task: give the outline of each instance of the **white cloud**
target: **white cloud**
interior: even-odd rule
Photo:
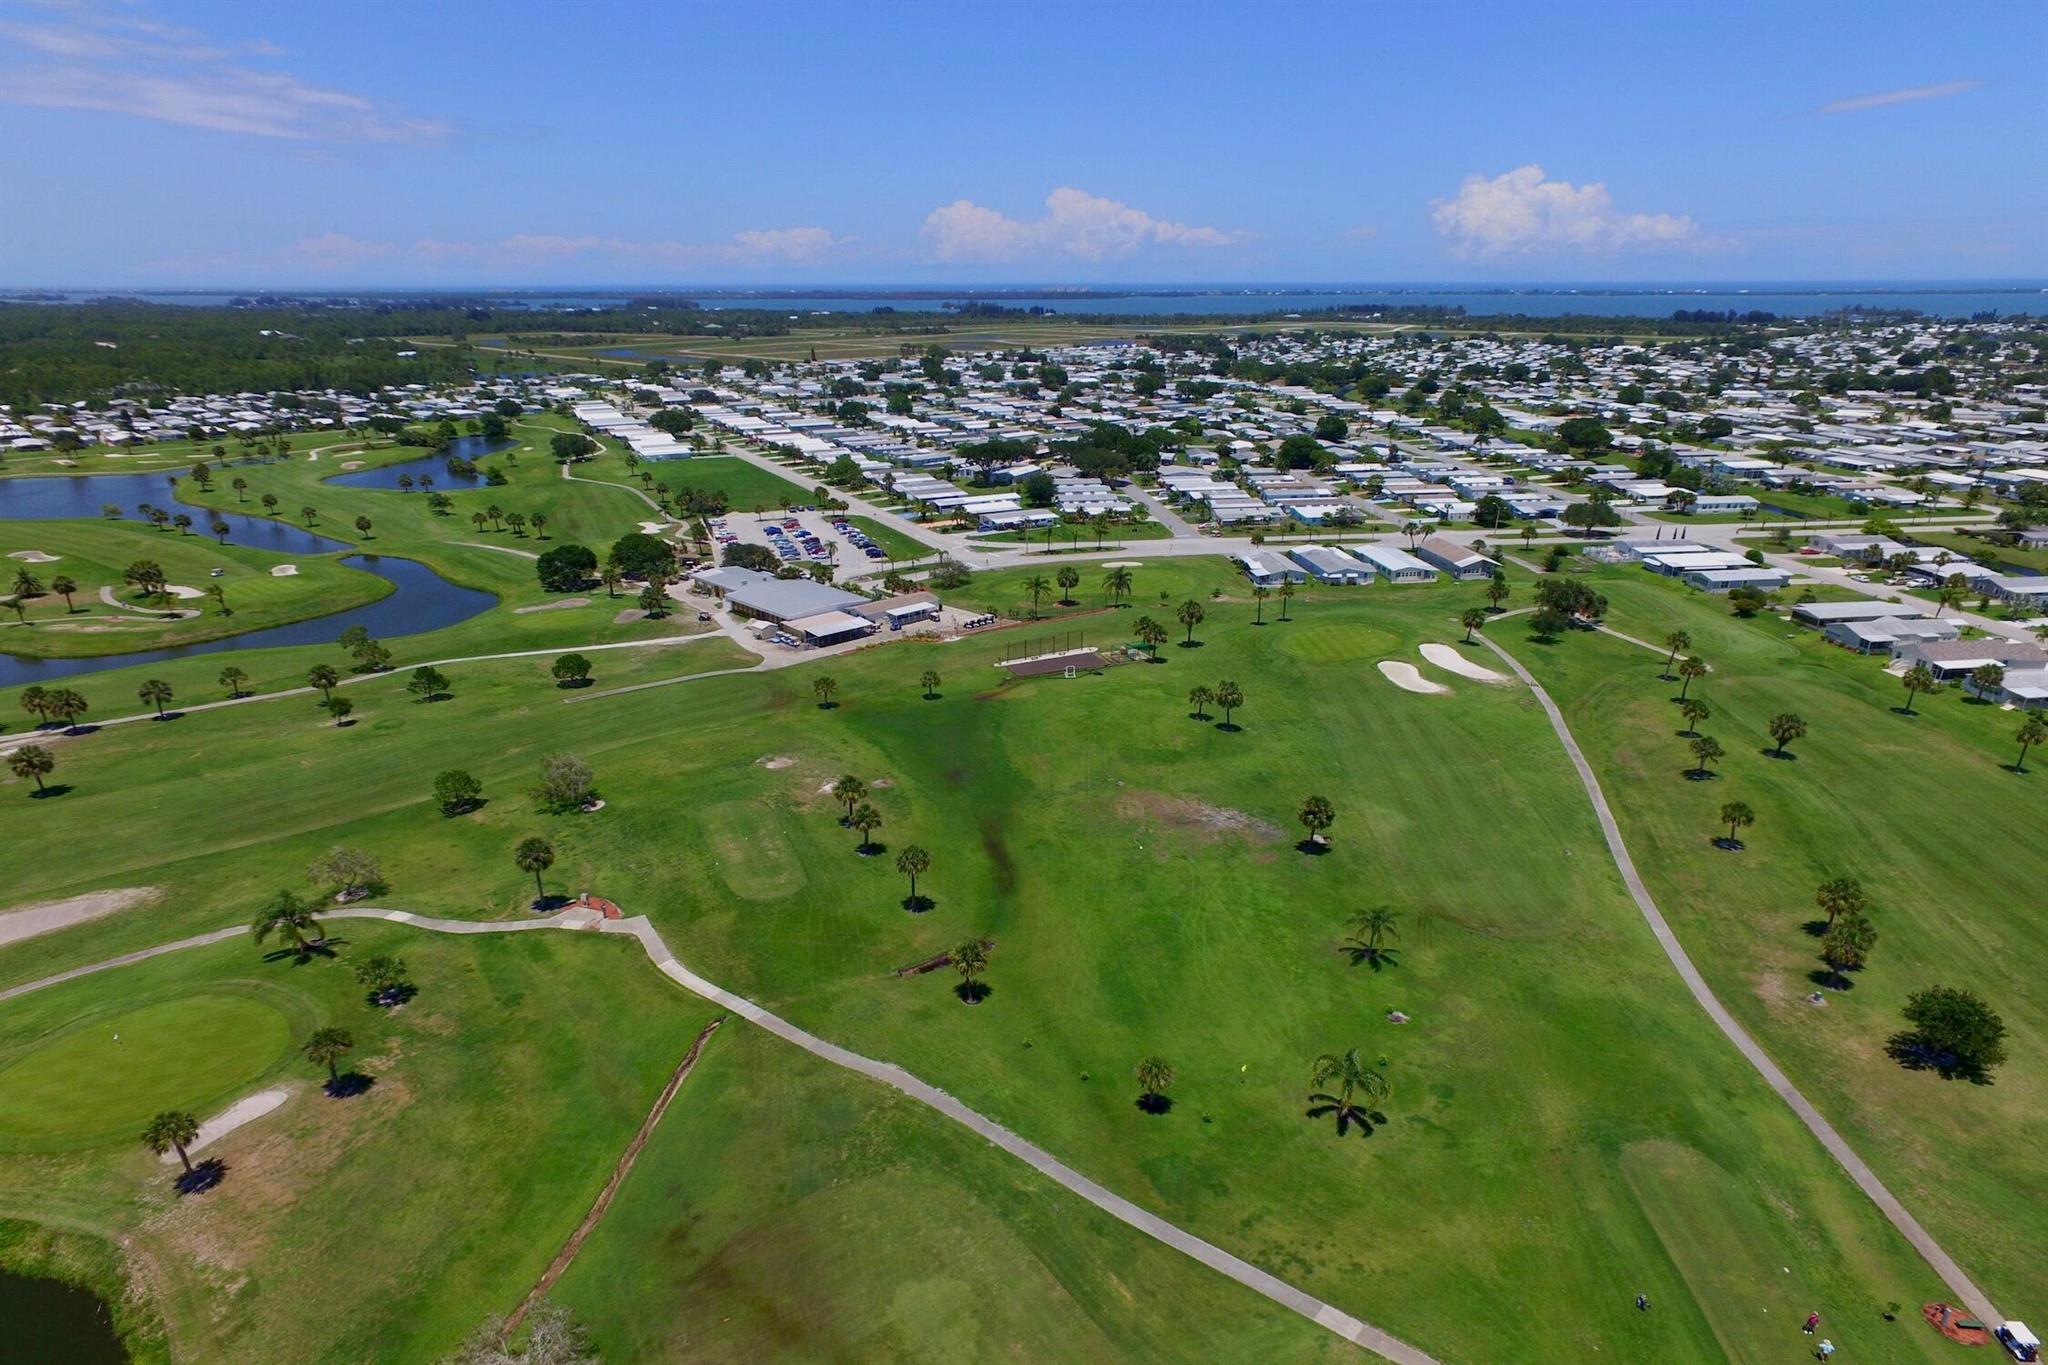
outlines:
[[[204,35],[130,16],[77,7],[51,23],[0,22],[0,43],[13,48],[13,59],[0,66],[0,102],[46,108],[110,113],[218,132],[298,142],[431,142],[447,136],[446,123],[404,115],[357,94],[315,85],[289,73],[248,66],[248,59],[278,56],[276,47],[263,41],[232,47],[206,41]]]
[[[336,232],[305,239],[281,251],[267,264],[327,275],[345,274],[368,263],[384,261],[429,268],[509,271],[541,268],[571,262],[644,268],[676,268],[757,263],[808,264],[829,257],[852,245],[852,238],[839,237],[819,226],[742,230],[723,242],[644,241],[588,234],[519,233],[488,240],[420,238],[408,244],[363,239]]]
[[[303,239],[281,253],[287,260],[322,273],[330,273],[357,267],[370,261],[388,258],[396,252],[392,243],[365,240],[340,233],[328,233],[320,236]]]
[[[1612,254],[1648,248],[1697,249],[1716,244],[1688,216],[1616,212],[1606,186],[1595,182],[1576,187],[1567,181],[1547,179],[1541,167],[1531,164],[1490,179],[1477,175],[1467,176],[1455,197],[1431,201],[1434,226],[1458,257],[1480,259],[1559,253]]]
[[[1836,100],[1823,105],[1817,112],[1824,114],[1835,114],[1916,102],[1961,94],[1978,88],[1982,82],[1975,80],[1957,81],[1869,94]]]
[[[1157,218],[1135,207],[1069,187],[1060,187],[1047,196],[1045,217],[1026,222],[964,199],[931,210],[921,230],[933,258],[947,262],[1004,262],[1042,255],[1099,261],[1126,256],[1151,246],[1211,248],[1232,246],[1250,239],[1251,233],[1178,223]]]

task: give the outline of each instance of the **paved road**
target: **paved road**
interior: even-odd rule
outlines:
[[[748,1000],[694,974],[680,962],[645,916],[606,921],[589,910],[572,910],[543,918],[492,922],[443,919],[376,907],[348,907],[321,912],[321,920],[377,919],[435,932],[469,935],[558,929],[628,935],[637,940],[659,971],[679,985],[825,1061],[881,1083],[955,1121],[1118,1220],[1305,1317],[1334,1334],[1400,1365],[1439,1365],[1433,1357],[1138,1206],[1063,1163],[1049,1153],[895,1064],[877,1061],[818,1038]],[[250,932],[237,926],[127,954],[0,991],[1,1002],[83,976],[180,950],[226,941]]]
[[[1575,768],[1592,805],[1613,860],[1638,909],[1695,1001],[1926,1261],[1968,1310],[1981,1320],[1995,1323],[2003,1319],[1986,1295],[1888,1189],[1832,1125],[1798,1089],[1713,994],[1647,890],[1622,839],[1617,822],[1592,769],[1552,698],[1513,655],[1489,638],[1481,640],[1532,690]]]

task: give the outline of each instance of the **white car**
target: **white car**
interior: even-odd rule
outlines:
[[[2012,1320],[2001,1324],[1993,1331],[1996,1338],[2017,1362],[2038,1362],[2040,1358],[2041,1341],[2022,1321]]]

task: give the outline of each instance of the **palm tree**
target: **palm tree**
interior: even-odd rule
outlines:
[[[246,502],[246,491],[249,486],[245,478],[238,476],[231,481],[231,487],[236,492],[238,502]]]
[[[1384,906],[1357,913],[1350,921],[1352,932],[1344,945],[1355,962],[1364,961],[1376,969],[1393,961],[1395,953],[1384,941],[1398,937],[1398,914]]]
[[[1820,955],[1833,974],[1833,982],[1839,989],[1848,986],[1847,972],[1863,968],[1878,936],[1875,926],[1860,910],[1848,914],[1833,923],[1822,937]]]
[[[1255,625],[1263,625],[1263,604],[1272,595],[1270,589],[1262,585],[1254,585],[1251,594],[1255,602]]]
[[[1501,610],[1501,605],[1511,593],[1511,588],[1502,575],[1497,573],[1490,577],[1484,590],[1485,595],[1493,611],[1497,612]]]
[[[482,533],[489,519],[486,513],[478,511],[471,514],[471,519],[478,532]]]
[[[37,745],[23,745],[12,750],[8,756],[9,769],[18,777],[27,776],[33,778],[36,784],[38,797],[47,791],[43,778],[54,771],[55,763],[54,756],[47,750]]]
[[[13,587],[13,593],[18,598],[26,599],[42,596],[45,590],[40,582],[28,567],[24,566],[18,569]]]
[[[67,616],[75,610],[72,600],[72,595],[79,590],[76,580],[68,575],[60,574],[53,577],[50,587],[51,591],[63,597],[65,601]]]
[[[956,970],[962,979],[957,991],[963,1001],[974,1003],[986,995],[987,987],[976,979],[987,969],[990,953],[988,945],[978,938],[970,938],[952,949],[949,955]]]
[[[1693,680],[1706,674],[1708,668],[1704,661],[1697,656],[1689,656],[1678,664],[1678,673],[1683,681],[1680,699],[1682,703],[1688,694],[1690,685]]]
[[[2015,771],[2021,773],[2026,771],[2024,764],[2029,749],[2048,740],[2048,721],[2038,711],[2028,716],[2016,738],[2020,748],[2018,760],[2015,765]]]
[[[515,850],[515,864],[522,871],[531,873],[535,877],[537,902],[545,897],[542,875],[555,862],[555,852],[548,840],[539,836],[530,836],[520,841]]]
[[[537,512],[531,516],[530,522],[537,537],[542,540],[546,540],[545,530],[548,520],[546,514]]]
[[[834,799],[845,806],[847,812],[840,822],[844,826],[850,825],[854,807],[868,796],[867,784],[856,776],[849,774],[841,777],[833,786],[830,793]]]
[[[1308,832],[1308,842],[1313,845],[1326,845],[1325,832],[1333,825],[1336,815],[1333,804],[1326,798],[1320,795],[1311,795],[1304,800],[1298,818]]]
[[[1296,592],[1295,586],[1291,579],[1284,578],[1276,592],[1281,602],[1281,615],[1279,619],[1284,622],[1290,620],[1289,611],[1289,605]]]
[[[1696,759],[1696,766],[1693,771],[1701,778],[1708,776],[1710,764],[1724,756],[1724,749],[1712,736],[1700,735],[1691,740],[1688,746]]]
[[[1401,528],[1401,533],[1409,537],[1411,553],[1421,537],[1428,532],[1429,528],[1428,524],[1419,520],[1411,520],[1404,523]]]
[[[1080,572],[1071,565],[1061,566],[1056,575],[1056,580],[1062,592],[1061,605],[1073,605],[1071,593],[1080,581]]]
[[[1134,1075],[1141,1088],[1139,1107],[1147,1113],[1162,1113],[1171,1107],[1164,1093],[1174,1081],[1174,1070],[1166,1060],[1155,1055],[1143,1057],[1134,1069]]]
[[[197,1138],[200,1125],[195,1116],[183,1110],[167,1110],[157,1114],[144,1129],[140,1141],[159,1157],[168,1151],[175,1151],[187,1176],[194,1172],[187,1149]]]
[[[1033,614],[1036,615],[1044,596],[1052,590],[1052,585],[1043,574],[1034,574],[1026,580],[1022,587],[1031,597]]]
[[[159,720],[163,718],[165,705],[172,699],[173,690],[170,684],[160,679],[148,679],[142,683],[138,689],[138,698],[146,704],[154,705]]]
[[[1335,1115],[1338,1134],[1343,1135],[1351,1124],[1359,1126],[1361,1136],[1369,1134],[1374,1118],[1372,1106],[1385,1100],[1390,1093],[1390,1085],[1382,1073],[1362,1062],[1357,1048],[1352,1048],[1341,1054],[1324,1054],[1316,1059],[1312,1067],[1309,1117]]]
[[[929,870],[932,863],[931,854],[919,845],[908,845],[900,852],[896,861],[897,870],[908,878],[909,884],[908,904],[914,907],[921,903],[917,893],[917,878]]]
[[[1131,592],[1133,583],[1132,571],[1127,567],[1119,567],[1109,570],[1105,575],[1103,581],[1104,590],[1115,605]]]
[[[1484,610],[1476,608],[1465,610],[1460,619],[1465,632],[1465,643],[1472,643],[1474,632],[1483,629],[1489,618]]]
[[[1767,725],[1768,732],[1776,743],[1774,756],[1785,757],[1786,745],[1793,740],[1801,738],[1807,733],[1807,724],[1797,713],[1781,713],[1771,717]]]
[[[618,587],[623,577],[620,567],[615,560],[608,558],[600,572],[600,579],[606,588],[608,596],[616,598]]]
[[[340,682],[340,675],[333,666],[325,664],[314,665],[308,672],[307,678],[308,685],[320,690],[323,695],[323,703],[332,700],[332,689]]]
[[[224,585],[216,582],[209,585],[208,594],[222,615],[232,614],[227,604]]]
[[[219,683],[228,690],[231,699],[242,695],[244,685],[248,680],[247,672],[233,665],[223,668],[219,676]]]
[[[313,1064],[326,1066],[329,1073],[328,1090],[336,1093],[341,1087],[341,1079],[338,1072],[338,1061],[354,1048],[352,1034],[345,1028],[329,1026],[316,1031],[301,1050]]]
[[[848,819],[848,825],[857,831],[860,837],[856,847],[856,852],[864,852],[870,845],[870,835],[874,829],[881,827],[884,822],[880,813],[873,805],[863,802],[854,809]]]
[[[1692,642],[1688,631],[1676,630],[1667,635],[1666,641],[1669,651],[1663,675],[1667,678],[1672,676],[1671,669],[1679,651],[1690,648]]]
[[[1156,662],[1159,645],[1167,638],[1167,632],[1164,627],[1148,616],[1141,616],[1134,626],[1134,632],[1147,647],[1152,657]]]
[[[1856,879],[1848,877],[1837,877],[1823,883],[1816,889],[1815,904],[1827,916],[1827,922],[1830,926],[1843,914],[1860,914],[1868,904],[1865,893]]]
[[[1197,685],[1189,691],[1188,700],[1193,709],[1193,718],[1206,721],[1208,717],[1205,708],[1209,704],[1215,701],[1215,692],[1206,685]]]
[[[251,924],[251,930],[257,942],[262,943],[274,932],[288,939],[302,956],[308,952],[310,945],[324,937],[310,905],[287,888],[280,891],[258,911]]]
[[[310,505],[304,505],[300,510],[300,515],[309,527],[316,523],[319,515],[317,509]]]
[[[1182,603],[1176,611],[1176,619],[1187,629],[1186,642],[1192,645],[1194,629],[1204,620],[1205,610],[1200,602],[1190,599]]]
[[[821,709],[828,709],[834,705],[832,698],[838,687],[837,680],[827,674],[814,679],[812,689]]]
[[[1233,728],[1231,722],[1231,712],[1243,705],[1245,701],[1244,693],[1238,684],[1231,680],[1224,680],[1218,684],[1215,694],[1216,703],[1224,709],[1223,729]]]
[[[1687,727],[1685,734],[1697,733],[1697,724],[1710,716],[1710,708],[1703,700],[1689,698],[1680,703],[1681,712],[1686,722]]]
[[[1737,836],[1739,829],[1752,826],[1757,818],[1748,803],[1737,800],[1724,803],[1719,812],[1720,822],[1728,827],[1728,834],[1725,843],[1731,847],[1740,847]]]
[[[941,682],[940,674],[934,668],[925,668],[920,677],[920,683],[922,690],[922,696],[927,700],[934,699]]]
[[[1907,702],[1903,712],[1909,715],[1914,714],[1913,703],[1916,693],[1932,691],[1938,684],[1930,667],[1923,661],[1912,665],[1901,680],[1907,695]]]

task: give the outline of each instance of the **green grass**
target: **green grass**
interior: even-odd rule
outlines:
[[[369,693],[377,723],[337,733],[291,701],[110,730],[65,748],[66,795],[29,815],[66,832],[0,845],[0,880],[26,899],[143,882],[168,888],[160,905],[0,950],[0,980],[13,980],[233,920],[337,841],[377,853],[398,906],[486,918],[517,913],[533,892],[509,852],[529,832],[555,842],[551,889],[593,890],[649,915],[691,968],[836,1041],[910,1068],[1136,1201],[1449,1360],[1705,1359],[1732,1353],[1729,1317],[1765,1309],[1785,1323],[1816,1305],[1864,1323],[1837,1336],[1866,1359],[1923,1360],[1933,1339],[1868,1318],[1869,1304],[1935,1298],[1940,1286],[1689,1000],[1620,885],[1571,769],[1526,693],[1456,681],[1447,698],[1398,692],[1371,665],[1456,636],[1479,587],[1301,591],[1288,622],[1256,627],[1243,580],[1213,558],[1140,565],[1132,608],[1072,618],[1099,643],[1190,597],[1208,608],[1199,646],[1090,676],[1006,684],[993,664],[1019,631],[938,646],[907,641],[794,668],[563,704],[538,659],[464,670],[454,702],[422,707]],[[1107,1323],[1100,1285],[1071,1289],[1095,1220],[998,1162],[1017,1196],[956,1196],[921,1182],[917,1154],[959,1143],[846,1116],[888,1097],[858,1083],[797,1085],[810,1064],[775,1046],[756,1063],[747,1112],[749,1185],[711,1147],[682,1142],[643,1212],[623,1201],[611,1272],[564,1288],[611,1349],[654,1358],[706,1340],[709,1354],[917,1353],[966,1329],[955,1306],[1008,1284],[1033,1311],[984,1310],[1020,1354],[1214,1356],[1207,1342],[1137,1316]],[[498,1065],[490,1039],[518,1035],[522,1064],[546,1064],[558,1028],[588,1049],[615,987],[535,976],[515,995],[529,1011],[480,1034],[472,1069]],[[1303,1117],[1308,1068],[1318,1052],[1355,1046],[1388,1060],[1391,1122],[1363,1141]],[[524,796],[543,752],[583,753],[609,804],[593,816],[545,816]],[[965,1009],[942,977],[891,975],[973,933],[995,940],[989,1002]],[[1374,974],[1338,952],[1347,916],[1375,904],[1401,913],[1400,966]],[[887,852],[862,859],[820,789],[845,772],[872,783]],[[1187,689],[1229,677],[1248,692],[1236,734],[1188,719]],[[454,821],[428,808],[432,774],[457,765],[483,778],[490,804]],[[1173,1113],[1153,1119],[1135,1109],[1131,1066],[1156,1051],[1177,1067]],[[193,794],[186,756],[203,749],[211,792],[264,791],[262,819],[238,824]],[[913,841],[934,851],[929,912],[907,915],[892,852]],[[452,1325],[444,1276],[399,1294],[379,1321]],[[1303,856],[1292,814],[1310,791],[1337,803],[1334,851]],[[958,1226],[988,1255],[920,1258],[877,1249]],[[1014,1232],[1103,1335],[1047,1326],[1062,1300],[996,1228]],[[1024,570],[977,574],[959,604],[1017,602]],[[1720,1268],[1699,1224],[1738,1228],[1751,1260]],[[465,1312],[509,1306],[507,1282],[470,1275]],[[425,1223],[388,1231],[391,1258],[448,1233]],[[839,707],[818,709],[809,682],[827,669],[840,681]],[[666,1016],[624,996],[625,1035]],[[822,1190],[877,1170],[874,1198]],[[1660,1206],[1676,1182],[1693,1200],[1677,1223]],[[547,1237],[490,1236],[544,1260]],[[2025,1254],[2006,1245],[1998,1276],[2024,1275]],[[472,1144],[414,1132],[413,1144],[472,1152]],[[942,673],[939,701],[918,696],[926,666]],[[305,1263],[335,1265],[334,1243],[314,1241]],[[703,643],[665,652],[674,674]]]
[[[1914,542],[1945,548],[1981,562],[2003,562],[2020,566],[2023,571],[2048,574],[2048,549],[2030,549],[2019,545],[2001,546],[1973,537],[1951,532],[1916,531],[1910,536]]]
[[[2048,819],[2048,784],[2012,772],[2018,716],[1947,692],[1917,700],[1915,717],[1897,714],[1906,696],[1878,660],[1851,655],[1773,616],[1740,621],[1713,599],[1696,597],[1643,573],[1619,569],[1602,577],[1616,627],[1650,640],[1682,627],[1714,670],[1694,689],[1714,711],[1702,727],[1730,751],[1713,783],[1684,782],[1677,771],[1688,763],[1658,658],[1602,636],[1516,650],[1557,698],[1609,791],[1632,851],[1666,913],[1719,994],[1944,1245],[2009,1312],[2048,1293],[2039,1245],[2048,1232],[2048,1211],[2024,1193],[2048,1181],[2041,1116],[2048,1095],[2048,1013],[2019,966],[2048,956],[2048,927],[2034,910],[2048,875],[2048,850],[2037,835]],[[1884,1051],[1908,992],[1937,983],[1977,989],[2007,1022],[2011,1059],[1988,1087],[1902,1070]],[[1823,879],[1855,875],[1871,894],[1880,936],[1870,966],[1821,1010],[1801,1002],[1815,988],[1814,889]],[[1709,842],[1720,802],[1746,799],[1759,816],[1741,854],[1722,853]],[[1767,718],[1781,710],[1802,714],[1811,728],[1790,762],[1765,756]]]
[[[183,535],[130,521],[0,521],[0,558],[26,548],[58,556],[55,563],[25,565],[3,557],[8,580],[19,567],[28,567],[47,591],[56,576],[67,575],[79,585],[68,610],[64,598],[52,592],[29,601],[24,626],[10,612],[0,618],[0,650],[37,657],[79,657],[191,644],[340,611],[374,601],[392,590],[385,579],[338,563],[339,555],[291,556],[216,541],[204,534]],[[210,598],[170,598],[157,603],[124,582],[125,569],[143,559],[160,564],[169,583],[205,591],[218,584],[225,594],[226,612]],[[279,578],[270,569],[289,563],[297,573]],[[100,594],[110,588],[120,605],[110,607]],[[177,610],[198,613],[180,620],[165,615]]]
[[[849,524],[862,531],[890,556],[898,560],[913,560],[930,556],[936,551],[931,544],[867,517],[849,514],[846,518]]]
[[[75,1019],[57,1036],[37,1041],[0,1067],[0,1142],[37,1144],[128,1135],[157,1111],[174,1108],[203,1110],[274,1065],[292,1048],[292,1019],[260,994],[206,993]]]

